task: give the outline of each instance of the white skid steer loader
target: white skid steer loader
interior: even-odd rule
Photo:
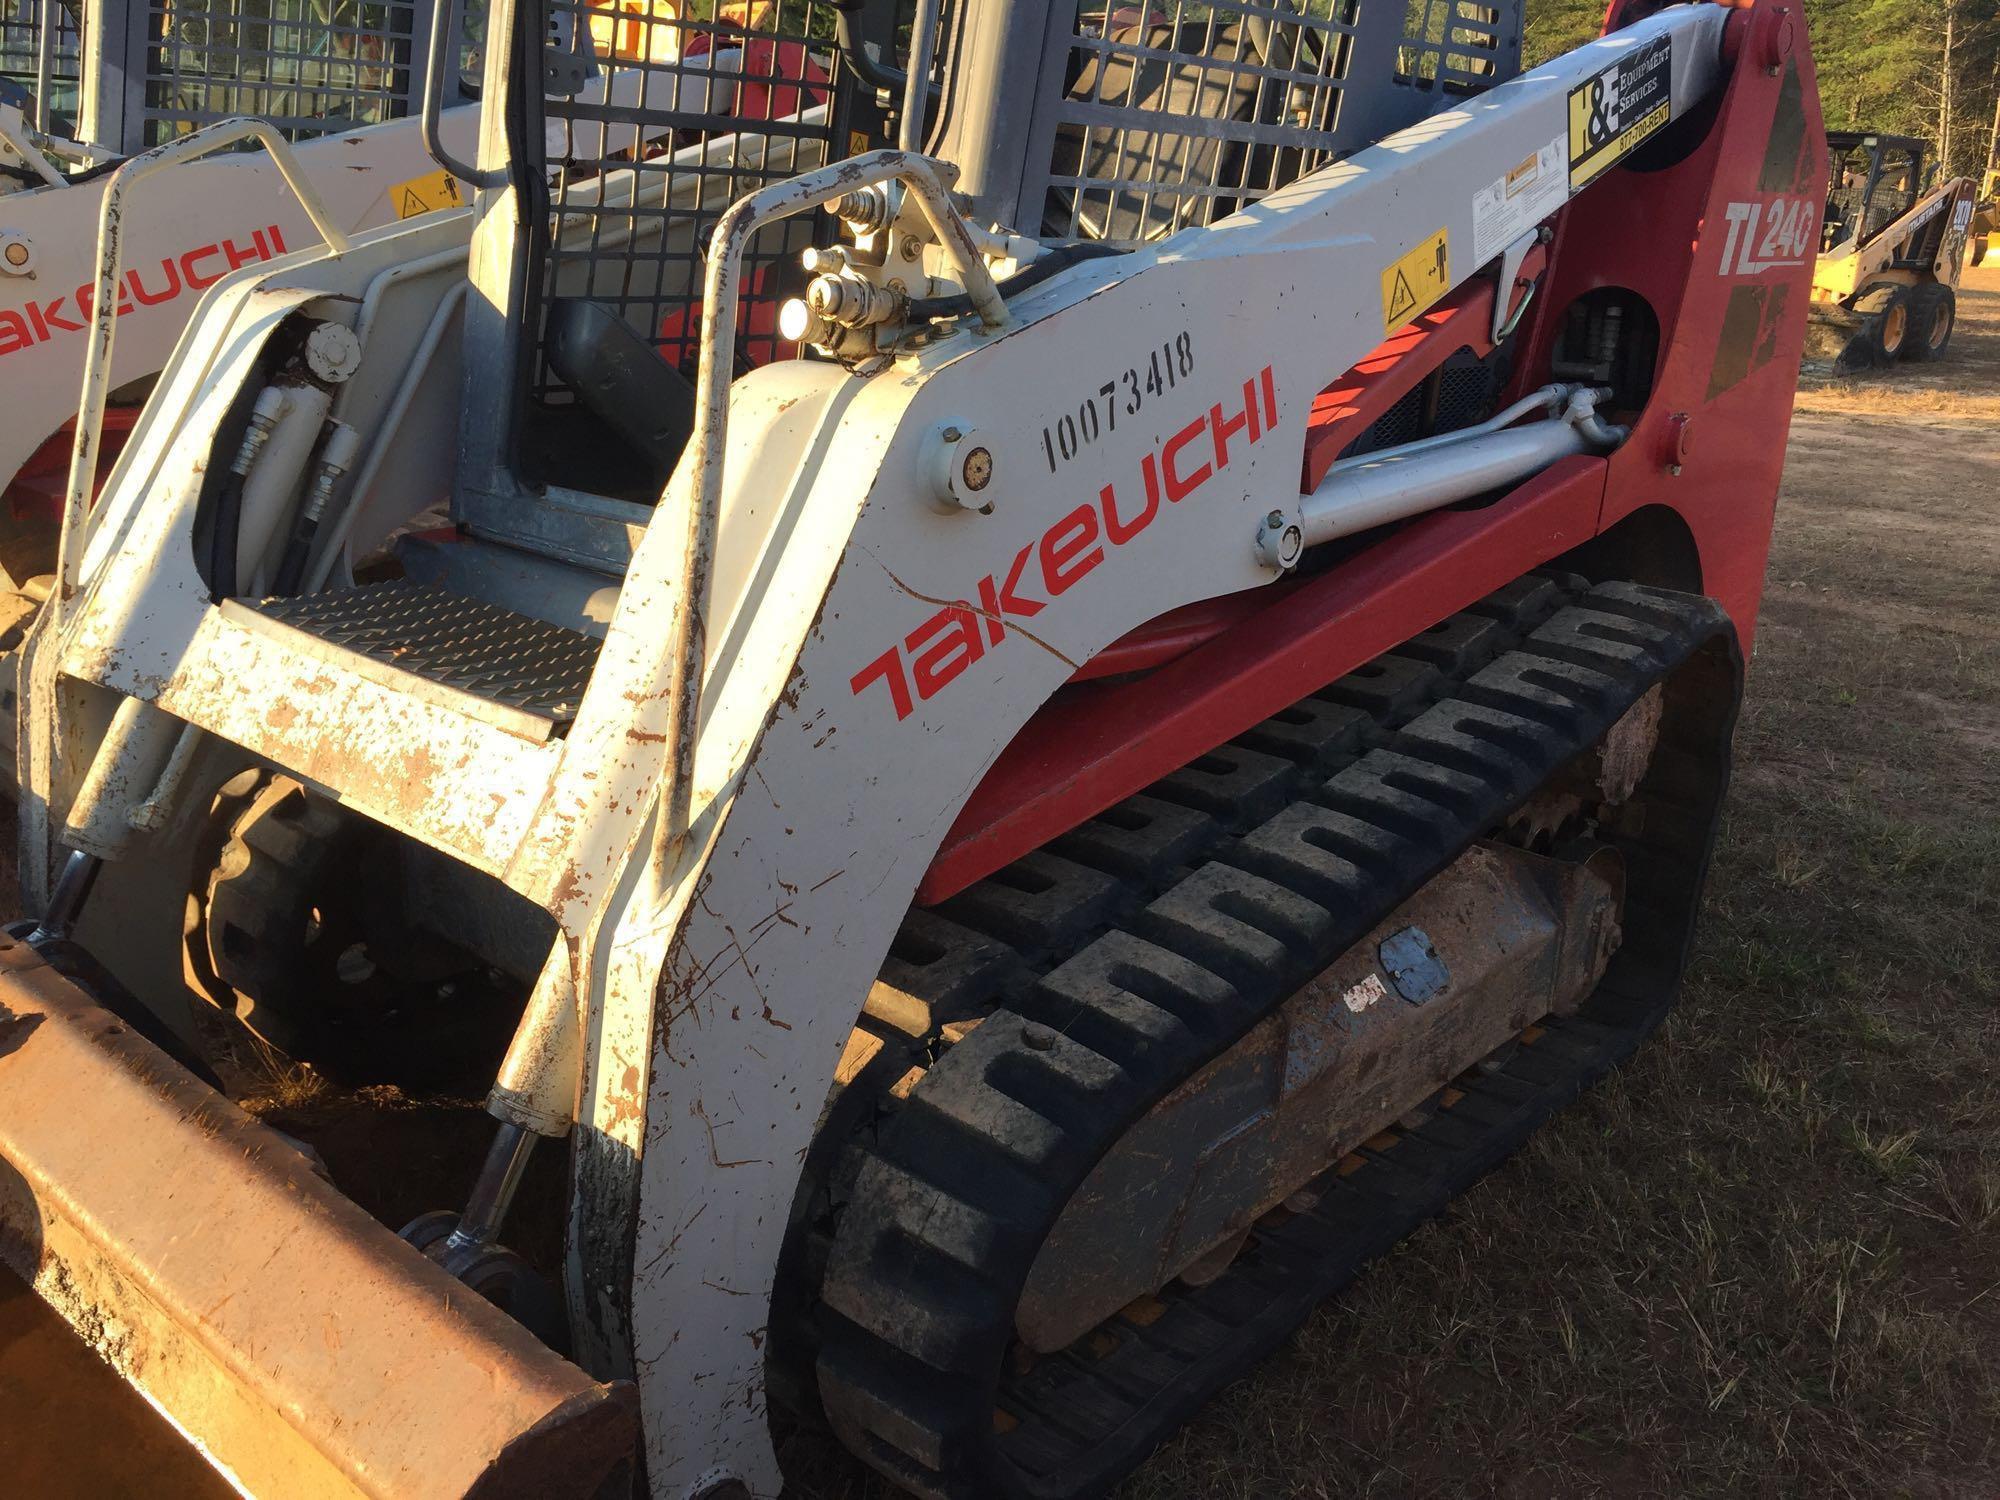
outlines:
[[[18,81],[19,103],[0,98],[0,386],[9,396],[0,425],[0,583],[30,596],[0,609],[1,631],[43,593],[54,559],[95,285],[105,191],[121,163],[161,148],[177,170],[134,195],[116,290],[120,325],[105,376],[110,393],[94,479],[106,475],[203,292],[234,269],[321,244],[316,215],[350,235],[425,213],[465,207],[478,128],[476,63],[485,7],[477,0],[373,7],[361,0],[323,6],[111,0],[93,7],[79,32],[60,0],[35,0],[19,21],[0,22],[0,83]],[[675,108],[686,117],[729,106],[737,87],[756,88],[756,59],[728,46],[694,50],[684,61]],[[545,147],[549,162],[609,155],[620,138],[651,150],[672,127],[596,124],[575,139],[553,129]],[[246,114],[265,120],[291,150],[213,152],[237,139],[226,120]],[[581,17],[612,61],[645,35],[595,8]],[[575,52],[583,93],[603,92],[609,73]],[[608,107],[638,105],[638,75],[623,74]],[[470,244],[470,214],[460,215],[459,242]],[[287,179],[310,186],[311,207]]]
[[[807,1427],[918,1496],[1100,1495],[1223,1384],[1644,1039],[1674,999],[1715,832],[1804,331],[1810,257],[1742,258],[1818,211],[1826,154],[1803,25],[1779,0],[1614,7],[1604,38],[1521,76],[1511,4],[918,5],[913,23],[811,0],[621,10],[641,38],[609,51],[583,0],[499,0],[491,11],[469,263],[438,216],[236,270],[208,292],[92,511],[71,480],[54,583],[25,643],[19,731],[24,886],[37,917],[0,949],[0,1252],[243,1489],[252,1494],[773,1496],[782,1434]],[[683,110],[677,91],[704,49],[757,60],[726,113]],[[249,1062],[276,1054],[319,1082],[311,1108],[274,1101]],[[581,88],[590,66],[637,84],[631,105]],[[669,150],[616,149],[612,128],[673,133]],[[605,142],[551,163],[551,127]],[[117,330],[97,299],[93,369]]]
[[[472,154],[478,112],[455,66],[444,71],[431,120],[422,114],[420,61],[432,40],[459,41],[461,8],[399,5],[377,18],[355,0],[313,9],[290,0],[258,6],[218,0],[166,5],[157,0],[103,0],[84,13],[60,0],[6,0],[0,28],[0,385],[8,397],[0,425],[0,581],[17,590],[52,571],[96,275],[98,229],[108,180],[122,162],[234,116],[259,116],[293,146],[292,172],[310,186],[323,216],[347,234],[465,202],[455,180],[427,151],[425,138],[460,157]],[[107,470],[205,289],[239,266],[267,261],[318,242],[313,220],[269,152],[234,152],[193,161],[137,196],[117,294],[119,323],[100,468]]]

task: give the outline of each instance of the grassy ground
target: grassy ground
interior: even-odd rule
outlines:
[[[1800,396],[1725,838],[1687,998],[1662,1038],[1497,1174],[1324,1310],[1262,1372],[1231,1390],[1127,1488],[1126,1497],[1800,1495],[1991,1497],[2000,1449],[2000,961],[2000,271],[1971,274],[1958,350],[1948,364],[1875,382],[1808,381]],[[24,1293],[0,1285],[0,1467],[38,1496],[135,1493],[182,1500],[207,1490],[153,1443],[148,1414],[117,1415],[132,1399],[34,1316]],[[75,1430],[117,1431],[129,1464],[79,1472]],[[868,1492],[832,1473],[823,1494]]]

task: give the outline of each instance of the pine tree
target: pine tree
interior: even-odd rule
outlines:
[[[1919,137],[1940,153],[1945,173],[1979,175],[1987,165],[1996,109],[2000,109],[2000,0],[1803,0],[1827,128],[1860,129]],[[1604,17],[1600,0],[1526,0],[1523,54],[1531,67],[1596,37]]]
[[[1527,66],[1532,67],[1597,37],[1600,33],[1607,9],[1602,0],[1526,0],[1523,36],[1523,57]]]

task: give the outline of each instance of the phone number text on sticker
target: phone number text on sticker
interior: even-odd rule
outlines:
[[[1568,97],[1569,175],[1572,190],[1577,190],[1611,168],[1671,119],[1671,37],[1660,35],[1572,90]]]

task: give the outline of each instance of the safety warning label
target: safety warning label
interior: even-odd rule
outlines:
[[[1381,273],[1384,335],[1392,334],[1443,296],[1451,288],[1448,231],[1442,228],[1422,241]]]
[[[1661,35],[1642,45],[1568,94],[1568,150],[1570,188],[1578,190],[1615,164],[1668,122],[1671,116],[1671,37]]]
[[[450,173],[440,170],[398,183],[389,190],[397,219],[405,219],[438,209],[463,206],[464,200],[456,180]]]
[[[1564,170],[1563,137],[1559,135],[1473,195],[1473,261],[1482,266],[1568,201],[1568,186]]]

